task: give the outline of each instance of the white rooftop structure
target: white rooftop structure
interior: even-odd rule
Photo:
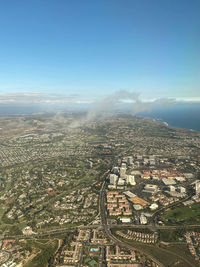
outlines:
[[[163,178],[162,180],[165,185],[175,185],[176,183],[176,181],[172,179]]]
[[[170,192],[166,192],[171,196],[173,197],[182,198],[186,196],[186,194],[185,193],[181,193],[176,191],[168,191]]]
[[[126,177],[127,183],[131,185],[132,186],[136,185],[135,178],[133,175],[127,175]]]
[[[143,208],[144,207],[138,204],[134,204],[133,206],[135,210],[142,210]]]
[[[153,184],[146,184],[144,188],[144,190],[145,192],[154,193],[158,191],[158,186]]]
[[[141,172],[137,170],[135,170],[131,172],[131,175],[141,175]]]
[[[121,178],[119,178],[118,183],[118,185],[124,185],[125,184],[125,180]]]
[[[190,179],[194,177],[195,176],[191,173],[184,173],[185,178]]]
[[[118,176],[114,174],[110,174],[110,184],[115,185],[116,185],[116,184],[118,177]]]
[[[120,177],[123,177],[123,179],[126,175],[126,168],[125,167],[121,167],[120,170]]]
[[[126,163],[122,163],[121,166],[122,168],[126,168]]]
[[[175,179],[179,182],[184,182],[185,181],[185,177],[175,177]]]
[[[32,228],[30,226],[26,226],[23,230],[22,228],[22,233],[25,235],[31,235],[36,233],[34,232],[33,232]]]
[[[189,200],[184,202],[183,201],[184,206],[186,206],[194,204],[194,201],[193,200]]]
[[[143,224],[147,224],[147,220],[144,214],[141,214],[140,219],[140,223]]]
[[[129,191],[126,191],[122,193],[124,193],[124,194],[131,198],[133,198],[137,196],[133,193]]]
[[[156,210],[158,208],[158,204],[154,203],[152,204],[151,204],[149,208],[152,210]]]
[[[178,190],[181,192],[179,193],[186,193],[186,188],[181,186],[179,188],[178,186]]]
[[[168,187],[171,192],[173,192],[177,189],[172,185],[171,185]]]
[[[152,175],[152,179],[155,180],[159,180],[159,176],[157,175]]]
[[[195,187],[196,195],[200,195],[200,182],[198,179],[195,184]]]
[[[124,223],[131,223],[131,218],[120,218],[121,222]]]

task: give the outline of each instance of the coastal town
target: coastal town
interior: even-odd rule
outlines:
[[[0,119],[0,126],[7,124],[7,128],[1,127],[0,157],[1,161],[0,174],[0,201],[1,205],[0,214],[0,263],[2,267],[83,266],[135,267],[144,266],[198,266],[199,262],[200,204],[200,133],[169,127],[154,119],[125,116],[117,116],[76,128],[71,127],[73,116],[70,114],[56,120],[52,117],[38,116]],[[20,122],[16,128],[16,121]]]
[[[200,267],[200,0],[52,0],[2,0],[0,4],[0,225],[0,267]]]

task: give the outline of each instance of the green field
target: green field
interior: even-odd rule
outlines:
[[[135,242],[137,241],[127,240],[118,236],[116,237],[120,240],[123,240],[124,243],[127,243],[131,245],[137,250],[137,249],[141,251],[147,255],[151,255],[152,256],[156,259],[158,260],[167,267],[189,267],[191,266],[196,267],[200,266],[198,264],[191,255],[186,245],[182,244],[172,245],[167,246],[151,245]]]
[[[28,241],[28,246],[32,247],[36,251],[36,256],[29,262],[24,266],[27,267],[46,267],[52,255],[53,255],[57,248],[58,244],[57,240],[52,240],[47,243],[43,243],[39,241],[38,243],[35,239],[35,241]]]
[[[1,219],[5,211],[6,210],[2,207],[0,207],[0,222],[1,220]]]
[[[175,209],[167,211],[162,217],[161,219],[168,224],[191,224],[200,223],[200,203],[196,203],[192,205],[191,206],[175,208]]]
[[[185,242],[184,233],[185,235],[186,230],[184,229],[179,229],[173,230],[175,229],[170,230],[171,229],[167,230],[159,230],[159,233],[160,241],[169,242]]]
[[[84,259],[84,262],[87,266],[96,267],[98,266],[98,258],[88,257]]]

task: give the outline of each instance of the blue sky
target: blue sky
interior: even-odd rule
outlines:
[[[45,94],[57,94],[94,96],[112,94],[116,91],[122,89],[139,93],[142,98],[155,98],[168,97],[190,99],[200,99],[200,0],[194,0],[69,0],[1,0],[0,5],[0,94],[32,93],[39,92]]]

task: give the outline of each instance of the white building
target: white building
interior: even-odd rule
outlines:
[[[176,181],[180,182],[184,182],[186,180],[185,177],[175,177]]]
[[[133,163],[133,158],[134,157],[130,156],[127,158],[127,161],[128,165],[132,165]]]
[[[122,168],[126,168],[126,163],[124,161],[121,165]]]
[[[168,187],[170,192],[175,192],[176,188],[173,186],[171,185]]]
[[[200,181],[196,181],[195,186],[196,195],[200,195]]]
[[[187,179],[191,179],[195,176],[191,173],[184,173],[185,178]]]
[[[178,191],[181,193],[186,193],[186,188],[181,186],[179,188],[178,186]]]
[[[142,208],[144,207],[139,204],[135,204],[133,205],[134,209],[138,211],[144,209]]]
[[[166,185],[172,185],[176,184],[176,181],[172,179],[164,178],[163,177],[162,182]]]
[[[136,176],[137,175],[141,175],[141,172],[137,170],[135,170],[131,172],[131,174]]]
[[[23,229],[22,230],[23,235],[30,235],[35,234],[37,233],[33,232],[32,228],[29,226],[27,226]]]
[[[149,207],[152,211],[157,209],[158,208],[158,204],[154,203],[149,206],[151,207]]]
[[[110,184],[115,185],[116,185],[118,177],[118,176],[114,174],[110,174]]]
[[[121,222],[124,223],[131,223],[131,218],[120,218]]]
[[[132,186],[136,185],[135,178],[133,175],[127,175],[126,178],[127,184],[130,184]]]
[[[125,195],[131,198],[135,197],[137,196],[133,193],[129,191],[122,192],[125,194]]]
[[[147,219],[144,214],[141,214],[140,219],[140,223],[143,224],[147,224]]]
[[[121,167],[120,170],[120,177],[124,178],[126,175],[126,168],[125,167]]]
[[[121,178],[119,178],[118,183],[119,186],[121,186],[125,184],[125,180]]]
[[[158,186],[156,185],[150,184],[146,184],[143,191],[148,193],[152,193],[152,194],[157,192],[158,190]]]

